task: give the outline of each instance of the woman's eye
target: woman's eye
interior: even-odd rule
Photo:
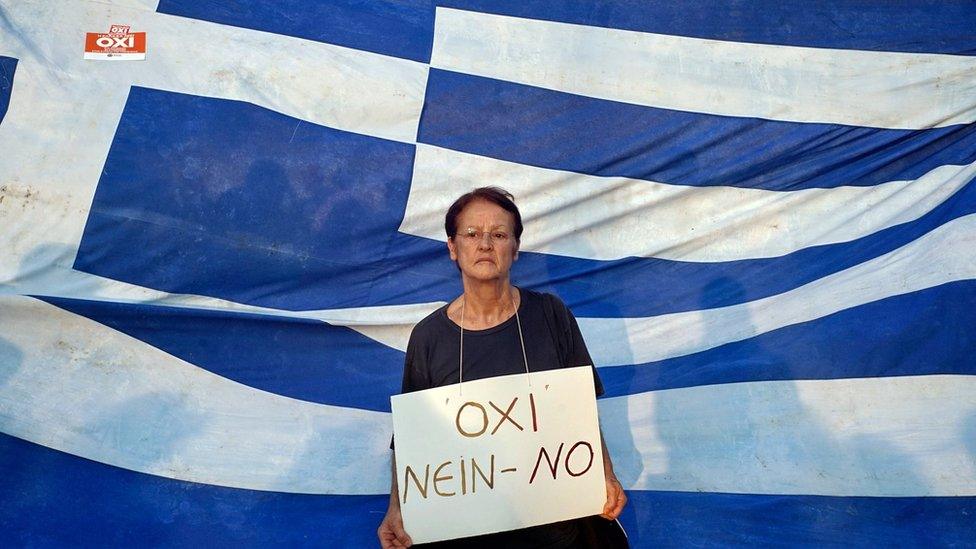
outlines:
[[[497,232],[499,233],[494,233],[493,238],[494,238],[501,241],[506,240],[509,236],[505,233]]]

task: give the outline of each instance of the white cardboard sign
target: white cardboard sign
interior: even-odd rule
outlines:
[[[497,377],[393,396],[392,404],[399,497],[405,530],[417,544],[515,529],[601,513],[607,498],[592,369],[587,366]]]

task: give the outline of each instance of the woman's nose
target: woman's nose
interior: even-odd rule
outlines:
[[[490,232],[486,231],[481,234],[481,236],[479,239],[479,249],[485,249],[483,250],[491,249],[493,244],[493,240]]]

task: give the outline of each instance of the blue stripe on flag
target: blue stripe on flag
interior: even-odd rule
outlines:
[[[434,8],[428,0],[376,0],[369,2],[350,0],[278,0],[271,2],[259,0],[160,0],[157,11],[164,13],[313,40],[424,62],[430,60],[434,13]]]
[[[672,388],[736,382],[798,379],[826,379],[935,374],[976,374],[968,355],[976,339],[967,329],[976,322],[976,281],[960,281],[851,308],[823,318],[795,325],[691,355],[647,364],[601,368],[600,373],[608,397]],[[389,396],[399,392],[403,354],[346,328],[302,319],[287,319],[248,314],[43,297],[44,301],[116,329],[209,371],[259,389],[309,401],[389,412]]]
[[[976,374],[976,365],[971,356],[976,343],[976,336],[971,327],[976,324],[976,281],[966,280],[889,298],[845,310],[823,318],[785,327],[754,337],[690,355],[639,365],[602,368],[599,373],[608,397],[672,388],[738,382],[775,380],[856,378],[934,374]],[[749,318],[740,318],[740,322],[749,323]]]
[[[636,491],[630,491],[628,504],[621,519],[627,530],[631,547],[710,547],[714,546],[763,547],[939,547],[970,546],[975,538],[972,518],[976,512],[976,497],[841,497],[797,495],[769,495]]]
[[[412,146],[320,127],[244,103],[133,88],[99,183],[75,265],[80,270],[170,292],[208,295],[251,304],[294,310],[410,303],[453,299],[460,291],[456,269],[447,257],[444,243],[398,233],[406,204],[414,150]],[[898,248],[951,219],[976,211],[976,185],[970,184],[921,218],[850,242],[803,249],[783,257],[715,263],[695,263],[647,258],[602,261],[523,252],[512,274],[517,284],[560,294],[580,316],[635,317],[723,306],[777,294]],[[704,286],[727,280],[738,282],[743,291],[700,293]],[[656,288],[650,299],[645,288]]]
[[[0,543],[17,546],[95,545],[222,546],[317,545],[332,547],[365,547],[375,545],[375,529],[384,514],[389,496],[360,496],[306,495],[233,489],[161,478],[93,462],[0,434],[0,488],[6,496],[0,499]],[[629,503],[621,518],[633,547],[664,546],[812,544],[875,547],[881,545],[946,546],[965,545],[972,541],[972,516],[976,511],[976,497],[836,497],[629,491]]]
[[[875,2],[847,1],[794,3],[769,0],[742,2],[735,0],[713,0],[691,3],[681,0],[654,1],[638,0],[615,0],[596,2],[580,2],[572,0],[438,0],[439,5],[520,17],[640,31],[730,41],[880,51],[922,52],[976,55],[976,11],[968,0]]]
[[[180,481],[134,472],[87,460],[0,434],[0,513],[0,545],[11,547],[80,546],[261,547],[277,546],[368,547],[376,544],[375,531],[386,510],[388,496],[305,495],[235,489]]]
[[[864,186],[898,180],[913,180],[939,166],[949,164],[963,165],[976,161],[976,123],[924,130],[873,129],[832,124],[786,122],[675,111],[599,99],[431,68],[418,140],[441,147],[536,166],[601,176],[617,176],[693,186],[721,185],[776,190],[793,190],[816,187],[827,188],[848,185]]]
[[[404,354],[345,327],[329,325],[320,321],[244,313],[44,297],[42,300],[120,331],[211,372],[255,388],[299,399],[341,406],[390,411],[389,396],[400,392]]]
[[[18,59],[8,57],[0,56],[0,121],[1,123],[7,111],[13,86],[13,81]]]

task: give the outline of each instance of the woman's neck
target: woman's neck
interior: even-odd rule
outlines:
[[[502,323],[514,314],[519,297],[518,292],[509,282],[507,278],[503,280],[479,281],[464,281],[464,293],[458,301],[451,316],[459,325],[461,301],[463,299],[464,315],[464,327],[472,329],[488,328]]]

